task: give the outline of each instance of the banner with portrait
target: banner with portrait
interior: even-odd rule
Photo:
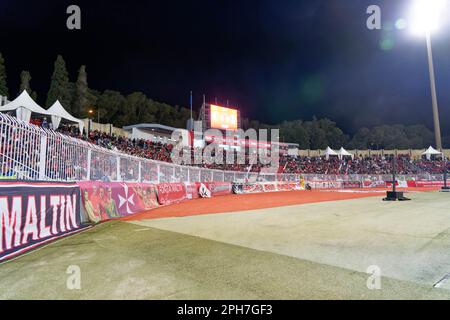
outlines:
[[[77,183],[80,184],[83,208],[90,221],[97,222],[128,216],[132,214],[158,207],[157,193],[157,189],[154,184],[140,183],[103,182],[98,181],[85,181]]]

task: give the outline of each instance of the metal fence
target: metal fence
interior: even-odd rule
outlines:
[[[233,181],[247,179],[251,181],[293,181],[298,180],[299,174],[252,173],[215,170],[189,166],[183,166],[136,157],[100,147],[82,140],[70,137],[57,132],[26,123],[8,115],[0,113],[0,178],[14,178],[22,180],[81,181],[79,180],[91,180],[141,182],[186,182]],[[334,175],[304,174],[306,181],[337,181],[390,180],[392,176],[374,175]],[[424,175],[398,176],[400,180],[409,178],[425,180],[442,180],[442,175],[422,174]]]
[[[191,166],[183,166],[136,157],[100,147],[96,145],[50,130],[26,123],[8,115],[0,113],[0,177],[24,180],[76,181],[85,180],[91,180],[141,182],[196,182],[219,181],[233,181],[247,178],[252,179],[276,180],[280,177],[274,174],[262,174],[227,171],[208,169]],[[292,181],[296,180],[296,174],[283,175],[282,179]]]

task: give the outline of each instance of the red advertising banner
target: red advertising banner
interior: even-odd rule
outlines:
[[[180,202],[186,199],[186,187],[184,183],[161,183],[157,185],[157,191],[159,204],[163,205],[167,205],[175,203]]]
[[[366,188],[384,188],[386,187],[386,183],[385,181],[381,181],[377,180],[377,181],[366,180],[364,181],[363,182],[363,187]]]
[[[199,198],[199,186],[197,183],[191,182],[193,183],[185,183],[186,193],[186,199],[191,200],[189,199],[194,199]]]
[[[397,187],[406,188],[408,187],[408,182],[403,180],[401,181],[395,181],[395,184]],[[385,184],[386,182],[386,187],[388,188],[392,188],[392,183],[393,185],[392,181],[386,181]]]
[[[443,187],[444,185],[444,181],[415,181],[416,188],[417,187]],[[446,180],[448,181],[448,185],[450,185],[450,181]]]
[[[245,183],[247,184],[239,183],[235,183],[232,188],[233,192],[237,194],[256,193],[273,192],[282,191],[286,191],[303,190],[299,182],[261,182],[257,183]]]
[[[142,211],[152,209],[158,207],[157,194],[157,187],[153,184],[137,183],[104,182],[92,181],[78,182],[81,189],[83,205],[86,214],[92,222],[98,222],[130,215]]]
[[[344,181],[342,182],[342,186],[344,189],[348,189],[361,188],[362,186],[361,182],[357,181]]]
[[[412,180],[408,180],[407,183],[408,188],[417,187],[416,181]]]

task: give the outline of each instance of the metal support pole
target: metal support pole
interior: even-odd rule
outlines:
[[[442,191],[444,191],[448,192],[450,189],[447,184],[447,177],[448,173],[447,172],[448,170],[447,165],[448,167],[448,162],[447,158],[443,152],[444,169],[443,177],[444,179],[444,188],[443,186]]]
[[[393,169],[392,173],[393,179],[393,190],[391,191],[396,192],[396,155],[394,155],[393,162]]]
[[[46,171],[46,167],[47,147],[47,137],[43,135],[40,140],[40,146],[39,165],[39,176],[38,174],[39,180],[45,180]]]
[[[441,133],[440,128],[439,115],[437,99],[435,77],[433,59],[431,41],[431,36],[429,31],[426,36],[427,47],[428,59],[429,70],[432,101],[433,116],[434,124],[435,138],[436,148],[440,151],[442,151]]]

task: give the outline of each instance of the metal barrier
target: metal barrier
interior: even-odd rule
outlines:
[[[243,172],[225,171],[201,168],[192,166],[183,166],[136,157],[100,147],[90,143],[24,122],[5,114],[0,113],[0,177],[24,180],[78,181],[83,180],[154,182],[188,182],[233,181],[246,178],[247,174]],[[286,175],[291,179],[295,179],[295,175]],[[273,179],[269,175],[266,179]],[[263,179],[265,175],[260,175]]]
[[[251,181],[294,181],[299,179],[300,174],[252,173],[208,169],[192,166],[182,166],[133,156],[100,147],[85,141],[68,136],[24,122],[8,115],[0,113],[0,178],[13,178],[24,180],[78,181],[87,180],[153,182],[190,182],[233,181],[247,179]],[[391,175],[336,175],[302,174],[306,181],[351,181],[378,180],[382,181],[391,180]],[[398,179],[403,180],[410,178],[418,180],[439,180],[443,179],[442,175],[423,174],[419,175],[398,176]]]

